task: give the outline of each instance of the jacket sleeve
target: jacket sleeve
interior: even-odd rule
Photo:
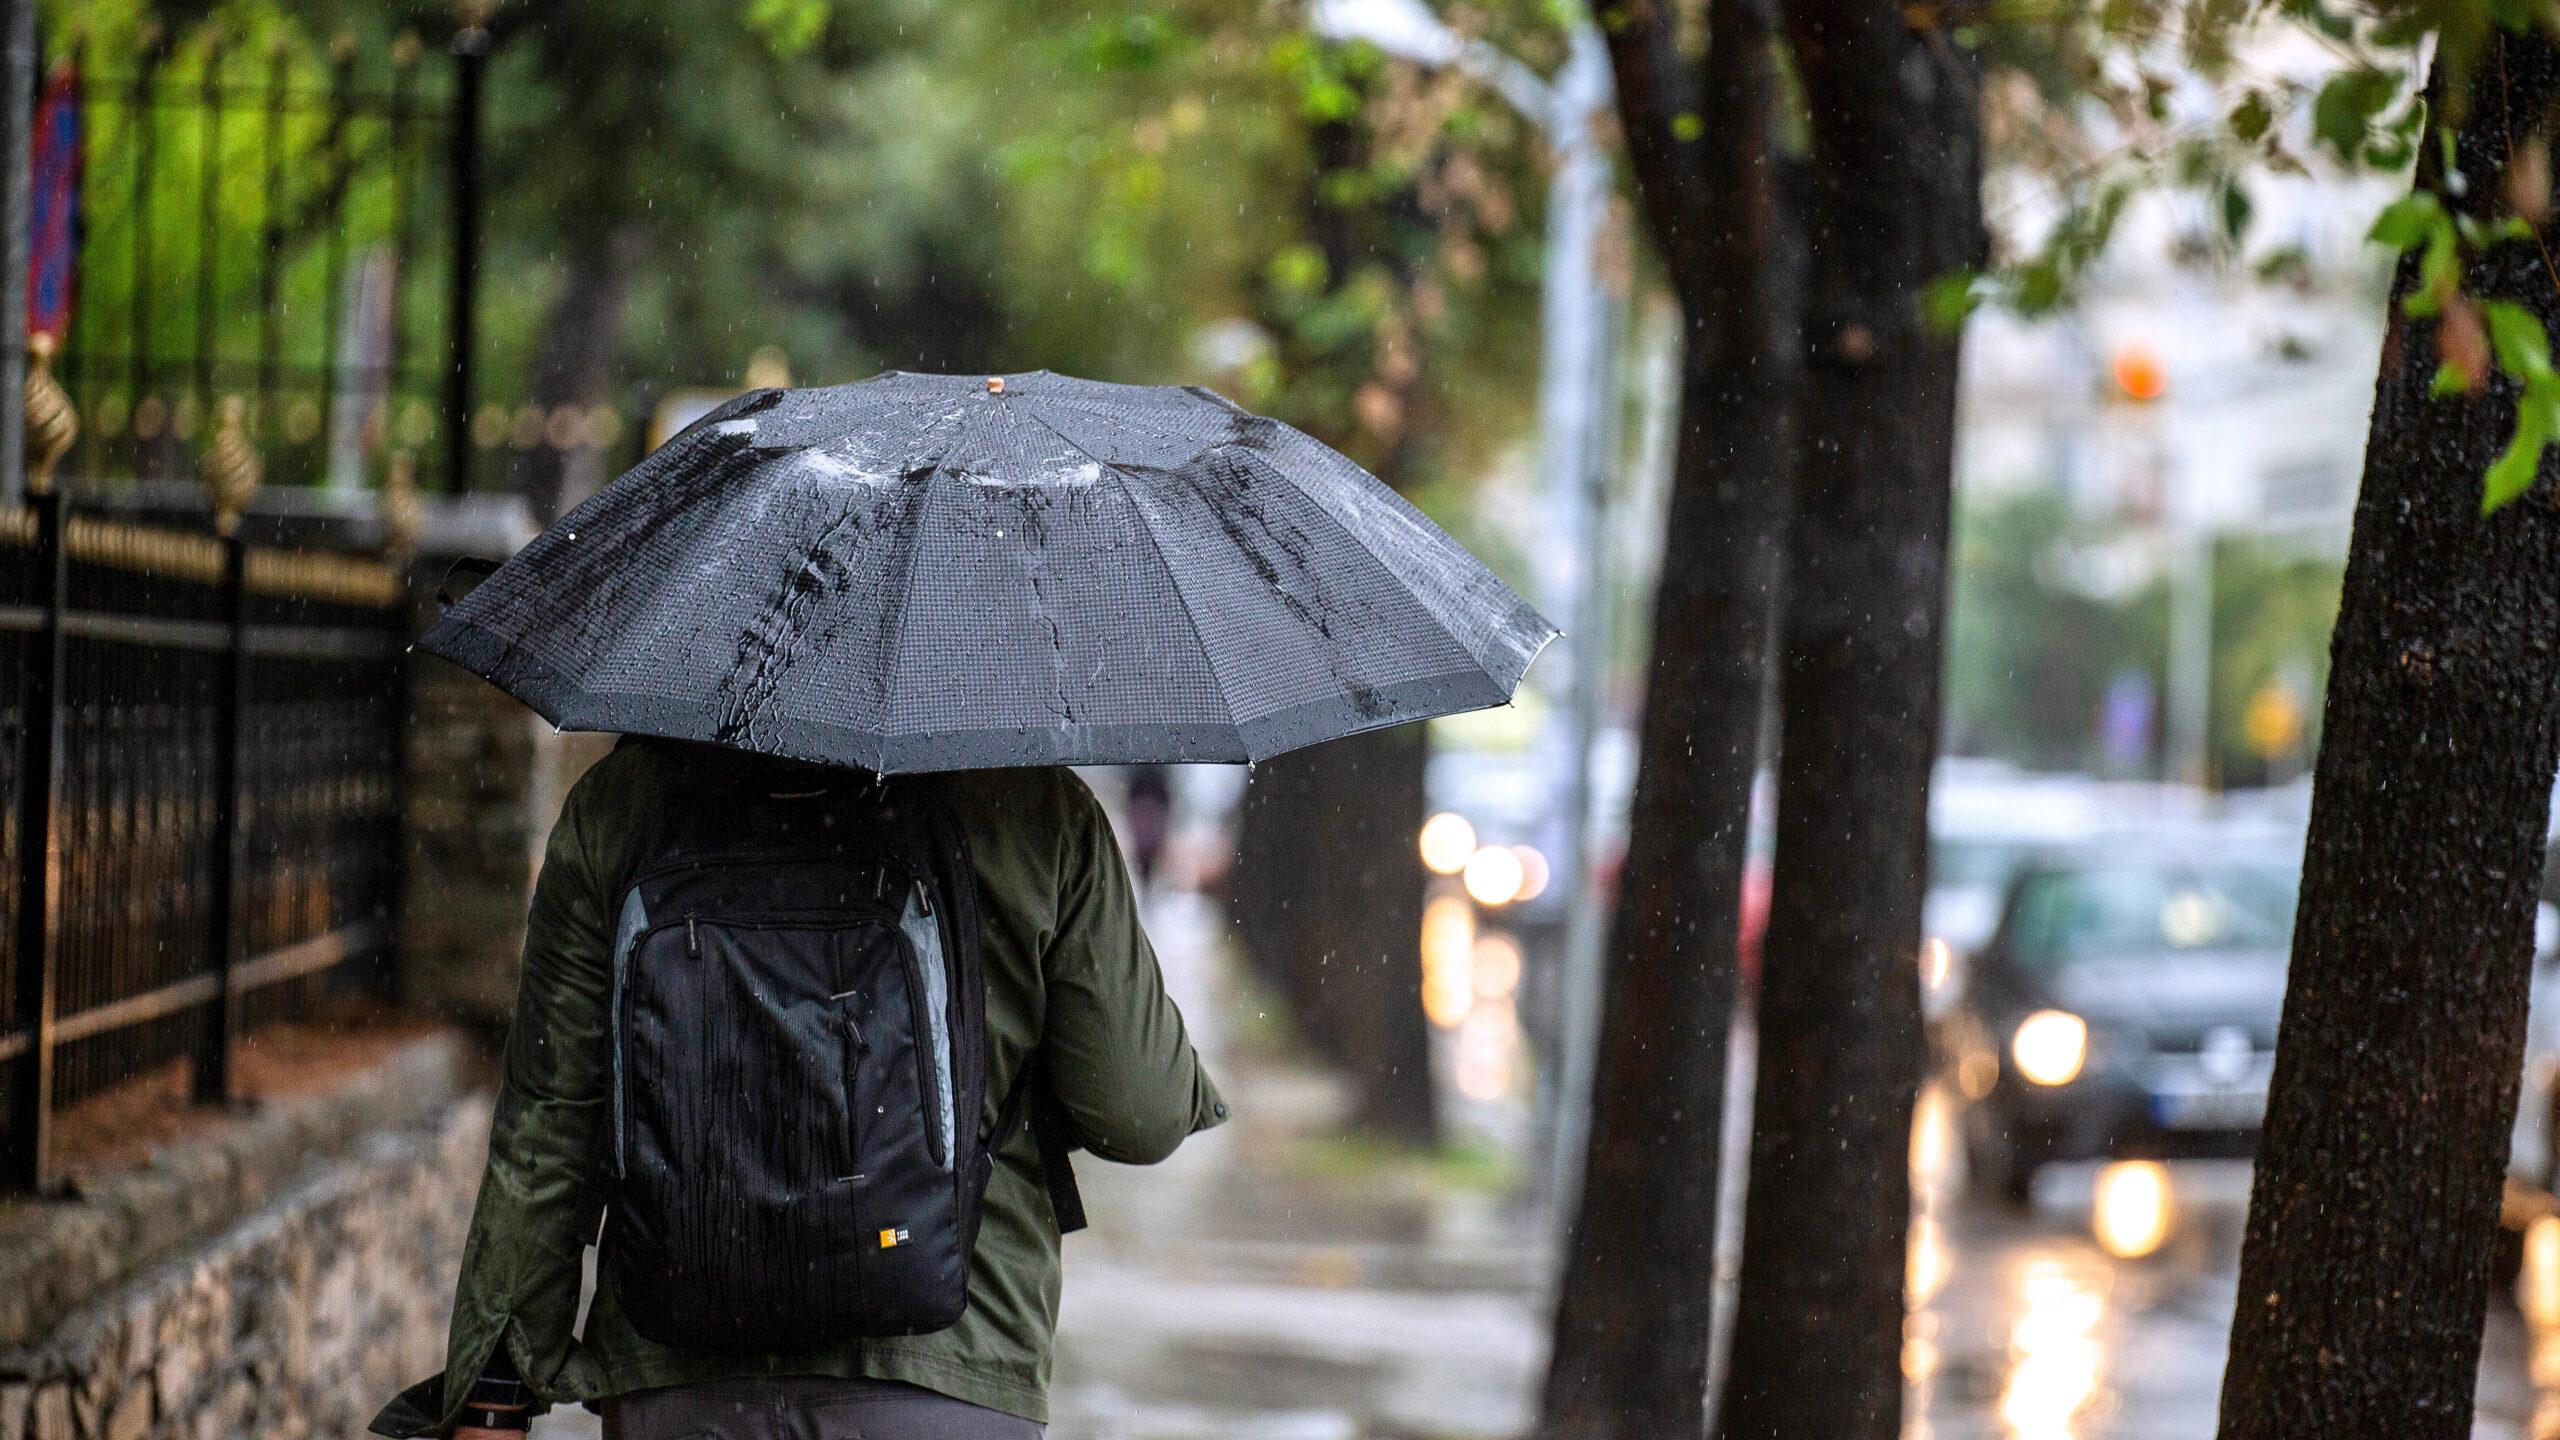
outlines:
[[[1135,895],[1106,816],[1084,783],[1068,774],[1067,813],[1060,827],[1058,913],[1044,967],[1046,1002],[1042,1051],[1050,1083],[1084,1149],[1105,1160],[1148,1165],[1166,1158],[1188,1135],[1223,1122],[1228,1109],[1194,1052],[1178,1009],[1166,992],[1158,961],[1140,921]]]
[[[532,898],[516,1012],[507,1042],[486,1164],[464,1253],[443,1374],[405,1391],[373,1424],[378,1434],[445,1434],[474,1384],[500,1350],[546,1405],[560,1395],[559,1382],[571,1359],[584,1247],[595,1239],[603,1207],[600,1133],[609,1098],[610,933],[605,871],[590,842],[588,787],[574,789],[551,836]]]

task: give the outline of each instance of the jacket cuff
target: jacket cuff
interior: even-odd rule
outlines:
[[[453,1367],[403,1390],[378,1412],[369,1427],[371,1433],[400,1440],[449,1435],[474,1385],[483,1375],[519,1376],[519,1368],[505,1340],[511,1325],[502,1325],[478,1356],[472,1357],[466,1366]],[[552,1405],[539,1386],[526,1382],[533,1397],[527,1408],[528,1415],[538,1416],[547,1413]],[[448,1385],[459,1369],[463,1377],[459,1383]]]

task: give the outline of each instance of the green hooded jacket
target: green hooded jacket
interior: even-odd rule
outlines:
[[[623,846],[653,808],[687,803],[685,764],[669,746],[625,742],[573,787],[550,841],[531,904],[516,1016],[508,1038],[486,1169],[464,1255],[444,1372],[401,1393],[374,1420],[375,1432],[398,1437],[444,1434],[499,1346],[546,1406],[701,1380],[774,1375],[861,1377],[905,1382],[1043,1423],[1060,1286],[1061,1244],[1032,1134],[1022,1126],[999,1149],[969,1276],[967,1312],[951,1329],[921,1336],[837,1341],[790,1353],[743,1355],[667,1347],[640,1336],[607,1281],[578,1328],[583,1249],[596,1241],[606,1196],[602,1120],[608,1106],[610,939]],[[1151,1164],[1227,1114],[1167,994],[1107,817],[1084,783],[1067,769],[1046,767],[903,778],[893,783],[930,785],[967,833],[979,884],[989,1070],[985,1122],[1035,1050],[1084,1150],[1113,1162]]]

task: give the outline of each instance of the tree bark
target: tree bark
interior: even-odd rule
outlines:
[[[2434,323],[2403,318],[2398,302],[2418,285],[2414,255],[2398,269],[2336,633],[2290,976],[2243,1257],[2219,1430],[2224,1440],[2301,1436],[2455,1440],[2467,1436],[2525,1028],[2536,886],[2560,735],[2560,528],[2548,455],[2536,490],[2488,518],[2480,514],[2481,473],[2513,434],[2515,391],[2501,380],[2473,398],[2430,399],[2438,355]],[[2494,34],[2479,53],[2457,135],[2458,195],[2426,145],[2417,183],[2452,209],[2485,215],[2508,193],[2506,166],[2545,125],[2560,91],[2560,56],[2547,33]],[[2560,296],[2544,267],[2549,232],[2537,242],[2503,245],[2468,270],[2474,294],[2523,304],[2546,327],[2560,320]],[[2439,63],[2430,112],[2443,117],[2453,80]]]
[[[1647,223],[1682,303],[1686,325],[1681,412],[1626,857],[1609,947],[1590,1137],[1578,1210],[1567,1244],[1539,1433],[1562,1440],[1614,1435],[1669,1440],[1702,1435],[1711,1332],[1713,1259],[1725,1070],[1736,991],[1736,951],[1747,810],[1758,756],[1772,598],[1776,582],[1796,343],[1777,192],[1771,9],[1767,0],[1714,0],[1712,42],[1701,65],[1685,55],[1676,17],[1663,6],[1631,6],[1607,33],[1622,117]]]
[[[1353,1084],[1351,1124],[1363,1130],[1416,1145],[1437,1144],[1440,1133],[1428,1033],[1421,1008],[1417,951],[1425,883],[1414,842],[1425,811],[1426,734],[1418,725],[1357,735],[1281,756],[1256,767],[1244,795],[1232,896],[1240,937],[1262,975],[1286,1000],[1297,1032],[1319,1056],[1340,1068]]]
[[[1924,1057],[1916,966],[1927,872],[1927,798],[1937,738],[1958,361],[1957,337],[1931,329],[1921,307],[1930,280],[1983,262],[1976,70],[1964,51],[1887,0],[1793,0],[1785,13],[1812,125],[1802,196],[1807,243],[1806,364],[1799,412],[1778,680],[1782,731],[1773,894],[1758,988],[1758,1073],[1737,1317],[1719,1424],[1723,1436],[1895,1440],[1901,1432],[1905,1252],[1910,1216],[1908,1138]]]

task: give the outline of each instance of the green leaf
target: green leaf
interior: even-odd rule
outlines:
[[[1269,279],[1280,290],[1302,296],[1310,296],[1322,290],[1328,279],[1329,266],[1324,253],[1312,243],[1300,242],[1282,248],[1273,255],[1266,266]]]
[[[2418,285],[2403,302],[2403,312],[2413,318],[2427,318],[2438,314],[2446,297],[2455,291],[2458,254],[2451,225],[2439,222],[2431,231],[2427,239]]]
[[[2530,383],[2553,378],[2548,335],[2541,320],[2521,305],[2510,301],[2487,301],[2480,306],[2488,325],[2494,353],[2501,368],[2513,377]]]
[[[2377,68],[2363,67],[2340,72],[2323,85],[2313,104],[2312,119],[2314,136],[2346,163],[2355,165],[2376,116],[2397,96],[2400,85],[2399,77]]]
[[[2417,191],[2402,197],[2383,210],[2369,231],[2370,240],[2398,250],[2407,250],[2426,238],[2443,215],[2441,204],[2431,192]]]
[[[823,33],[830,14],[829,0],[752,0],[744,15],[744,24],[762,37],[775,55],[787,58],[807,50]]]
[[[2037,259],[2019,267],[2013,303],[2019,313],[2031,317],[2050,313],[2059,307],[2068,292],[2067,280],[2060,267],[2047,259]]]
[[[1924,319],[1933,331],[1942,334],[1951,334],[1959,330],[1983,299],[1981,273],[1971,269],[1961,269],[1937,277],[1928,283],[1923,292],[1922,307]]]
[[[2431,380],[2430,391],[2431,398],[2442,399],[2467,393],[2470,388],[2468,379],[2459,368],[2448,362],[2440,362]]]
[[[2235,138],[2245,143],[2255,143],[2265,135],[2271,127],[2274,119],[2273,107],[2263,92],[2252,91],[2227,117],[2227,128]]]
[[[2221,194],[2221,216],[2226,237],[2235,242],[2241,240],[2246,234],[2252,214],[2252,203],[2246,188],[2235,180],[2223,188]]]
[[[2534,483],[2543,452],[2550,438],[2550,420],[2546,407],[2529,405],[2519,407],[2516,433],[2507,448],[2483,475],[2482,514],[2491,514],[2525,493]]]

